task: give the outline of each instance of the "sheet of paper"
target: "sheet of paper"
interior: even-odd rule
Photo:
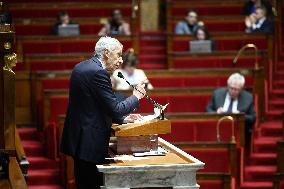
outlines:
[[[137,160],[150,159],[146,157],[136,157],[132,155],[119,155],[117,156],[116,156],[112,158],[104,158],[107,159],[111,159],[121,161],[133,161]]]
[[[161,113],[159,108],[156,108],[155,106],[154,110],[154,114],[151,115],[143,116],[143,119],[140,121],[134,121],[136,122],[140,122],[153,120],[159,117]],[[167,104],[163,106],[163,112],[165,110],[169,103],[167,103]]]

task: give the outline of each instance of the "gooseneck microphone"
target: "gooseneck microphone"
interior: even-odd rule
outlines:
[[[161,109],[164,107],[158,103],[146,94],[145,94],[138,89],[133,85],[128,82],[130,81],[127,81],[121,72],[118,72],[117,76],[120,78],[124,79],[131,87],[140,93],[146,96],[144,97],[149,101],[156,107],[160,109]]]

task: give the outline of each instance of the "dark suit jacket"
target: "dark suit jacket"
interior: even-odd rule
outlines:
[[[122,101],[118,100],[112,90],[110,76],[105,69],[103,69],[101,64],[97,58],[93,57],[76,65],[72,72],[70,81],[69,102],[62,136],[61,147],[61,152],[79,159],[99,164],[104,163],[107,155],[112,123],[113,119],[118,119],[127,114],[131,113],[134,109],[138,107],[138,99],[133,95]]]
[[[238,104],[237,109],[241,112],[245,113],[245,119],[246,125],[250,127],[254,124],[256,116],[255,114],[254,107],[253,96],[248,92],[244,90],[242,90],[238,99]],[[206,109],[206,112],[216,112],[219,107],[223,107],[225,100],[227,92],[227,88],[222,88],[215,90],[213,93],[213,95]]]
[[[274,31],[274,27],[272,22],[266,19],[265,20],[261,26],[260,28],[252,29],[251,28],[251,32],[260,33],[267,33],[269,34],[273,32]]]

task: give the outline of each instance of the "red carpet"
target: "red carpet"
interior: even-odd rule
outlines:
[[[273,121],[269,122],[265,122],[255,131],[253,141],[252,140],[253,146],[253,151],[250,155],[249,160],[244,169],[244,182],[241,186],[242,189],[255,189],[259,188],[264,189],[271,189],[273,184],[273,174],[276,173],[276,164],[277,166],[276,157],[276,145],[277,141],[282,139],[282,125],[281,121]]]
[[[30,189],[64,189],[60,184],[59,165],[59,161],[50,159],[47,158],[45,154],[44,145],[40,142],[40,138],[35,128],[19,128],[18,130],[21,138],[23,146],[27,156],[28,162],[29,160],[30,165],[28,173],[28,184]]]

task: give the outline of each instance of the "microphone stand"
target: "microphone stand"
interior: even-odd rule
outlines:
[[[164,112],[163,107],[162,105],[158,103],[146,94],[145,94],[138,89],[128,81],[127,81],[121,72],[119,72],[118,75],[118,77],[124,79],[127,83],[129,85],[135,90],[139,92],[140,94],[145,95],[145,98],[154,105],[154,107],[159,109],[160,111],[160,116],[161,114],[160,119],[163,120],[164,120]]]
[[[233,65],[235,65],[237,62],[240,56],[243,52],[245,49],[249,48],[253,48],[255,51],[255,69],[258,70],[259,68],[258,62],[257,58],[258,50],[257,46],[254,44],[247,44],[243,46],[238,52],[233,61]]]

